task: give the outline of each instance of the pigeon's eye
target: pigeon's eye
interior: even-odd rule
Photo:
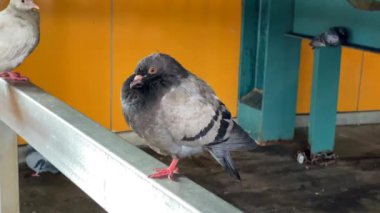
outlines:
[[[156,74],[157,72],[157,68],[153,67],[150,67],[148,71],[149,74]]]
[[[25,3],[25,0],[21,0],[22,3]]]

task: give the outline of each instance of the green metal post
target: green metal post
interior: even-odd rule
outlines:
[[[257,42],[258,14],[259,0],[242,0],[242,25],[241,40],[240,61],[239,84],[239,98],[248,93],[255,85],[255,74],[256,54]]]
[[[317,153],[323,151],[332,151],[334,147],[336,123],[337,106],[339,82],[341,57],[341,47],[335,48],[326,48],[316,49],[314,52],[314,65],[312,87],[312,94],[310,115],[309,138],[312,153]]]
[[[250,85],[248,92],[255,88],[262,90],[262,94],[259,107],[250,106],[240,100],[238,119],[243,128],[252,135],[256,139],[262,142],[278,140],[287,140],[292,139],[294,132],[299,63],[301,41],[292,39],[283,35],[292,31],[294,15],[294,0],[284,0],[280,1],[268,0],[259,0],[258,10],[259,17],[255,21],[258,30],[256,36],[257,40],[256,59],[251,59],[255,62],[254,77],[254,85]],[[250,72],[246,69],[241,69],[240,87],[240,91],[247,93],[246,84],[247,80],[243,80],[241,76],[250,76],[243,72]],[[243,20],[243,33],[246,29],[254,27],[245,24],[249,22]],[[244,46],[246,37],[243,37],[242,46],[242,52],[249,47]],[[248,18],[256,18],[253,14],[251,16],[243,15],[243,19]],[[244,12],[255,10],[244,8]],[[241,66],[246,66],[242,59]],[[252,97],[257,98],[254,94]]]
[[[301,41],[292,39],[283,35],[292,30],[294,19],[294,0],[286,0],[276,1],[262,0],[268,5],[263,8],[271,8],[265,17],[270,19],[268,29],[262,33],[261,37],[267,36],[265,43],[265,47],[266,56],[263,60],[264,65],[263,92],[263,141],[280,140],[289,140],[293,138],[294,134],[296,111],[296,103],[298,83],[298,79],[300,55]]]

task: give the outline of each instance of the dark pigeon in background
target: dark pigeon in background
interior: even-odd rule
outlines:
[[[149,146],[158,153],[171,156],[173,160],[168,169],[156,169],[156,173],[149,176],[153,178],[167,177],[172,180],[174,173],[178,173],[177,164],[179,160],[205,151],[209,152],[220,165],[233,177],[240,180],[240,176],[230,156],[230,151],[242,151],[255,149],[257,144],[237,123],[232,120],[231,115],[226,107],[219,99],[209,85],[187,70],[173,58],[165,54],[157,53],[144,58],[138,65],[133,75],[124,82],[122,90],[122,106],[125,118],[129,125],[140,137],[144,138]]]
[[[335,47],[340,46],[347,43],[348,35],[348,33],[346,29],[342,27],[333,27],[328,30],[329,31],[324,32],[321,34],[312,39],[311,43],[310,41],[310,47],[311,45],[313,49],[317,48],[326,47]]]
[[[0,12],[0,78],[18,81],[26,81],[29,79],[22,76],[18,73],[11,71],[16,67],[20,65],[24,60],[35,49],[39,42],[40,34],[40,24],[39,7],[31,0],[10,0],[10,2],[6,9]]]

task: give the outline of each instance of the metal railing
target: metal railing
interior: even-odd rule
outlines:
[[[30,83],[8,83],[0,78],[0,213],[14,213],[19,211],[18,167],[16,134],[20,135],[51,162],[67,177],[79,187],[108,212],[236,212],[240,211],[215,195],[186,178],[182,178],[177,182],[171,182],[167,180],[155,180],[147,178],[148,174],[152,172],[152,168],[165,167],[162,163],[91,120],[67,105]]]

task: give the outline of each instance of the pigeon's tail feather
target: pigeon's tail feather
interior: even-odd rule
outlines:
[[[230,155],[230,151],[244,151],[256,149],[258,145],[255,140],[252,139],[238,124],[234,122],[233,127],[227,139],[222,141],[218,141],[211,143],[206,146],[207,149],[210,153],[220,165],[222,165],[225,170],[233,177],[240,180],[240,176],[239,173],[235,167]]]
[[[225,147],[226,150],[233,151],[244,151],[256,149],[258,145],[255,140],[252,139],[238,124],[234,122],[234,125],[232,131],[231,131],[229,139],[220,143],[219,142],[219,146]]]
[[[237,179],[237,180],[241,180],[240,175],[238,171],[234,166],[234,164],[229,151],[222,149],[217,148],[219,147],[207,147],[208,150],[213,157],[225,170],[225,171],[229,173],[229,175]]]

